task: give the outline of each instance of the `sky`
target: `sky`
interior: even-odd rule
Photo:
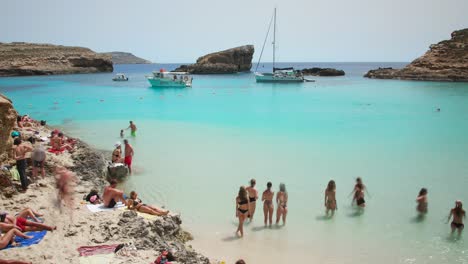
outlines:
[[[194,62],[198,57],[208,53],[248,44],[255,45],[254,61],[258,59],[273,10],[277,6],[277,61],[286,62],[404,62],[411,61],[426,52],[430,44],[449,38],[452,31],[468,27],[468,0],[235,0],[174,0],[170,1],[144,0],[0,0],[0,42],[22,41],[88,47],[97,52],[116,51],[125,51],[158,63]],[[262,61],[272,61],[272,48],[269,40]]]

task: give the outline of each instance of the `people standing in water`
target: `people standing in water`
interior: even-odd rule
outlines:
[[[329,211],[331,211],[331,216],[333,216],[335,212],[338,208],[337,206],[336,195],[336,185],[334,180],[330,180],[327,187],[325,191],[324,204],[326,208],[326,216],[330,215],[329,214]]]
[[[131,130],[131,136],[135,137],[136,135],[137,128],[135,124],[134,125],[133,121],[129,121],[130,124],[128,128],[126,128]]]
[[[417,204],[417,205],[416,209],[421,216],[426,214],[428,212],[428,208],[427,195],[428,192],[426,188],[422,188],[420,191],[418,196],[416,200]]]
[[[466,218],[466,214],[463,208],[462,202],[458,199],[455,203],[455,207],[450,211],[447,221],[447,224],[453,217],[453,219],[450,225],[451,227],[451,231],[452,235],[457,229],[458,233],[459,237],[464,228],[463,220]]]
[[[365,189],[364,184],[360,183],[357,183],[355,186],[353,199],[352,202],[353,205],[355,201],[356,203],[356,204],[359,208],[363,209],[365,207],[366,203],[364,198],[365,194]]]
[[[246,191],[245,187],[241,186],[239,190],[238,195],[236,198],[236,217],[240,218],[239,219],[239,223],[237,231],[236,229],[236,234],[240,233],[240,235],[242,238],[244,234],[243,229],[243,225],[245,220],[248,216],[250,213],[250,203],[247,191]]]
[[[280,224],[279,223],[281,217],[283,221],[283,225],[287,224],[286,223],[286,218],[288,210],[287,208],[288,196],[285,185],[284,183],[280,183],[279,189],[280,189],[276,197],[277,207],[277,211],[276,224]]]
[[[124,131],[122,128],[120,131],[120,137],[123,138],[124,138]]]
[[[263,192],[262,197],[263,204],[264,218],[264,222],[266,228],[267,223],[268,221],[270,228],[272,224],[272,217],[274,209],[273,202],[272,203],[274,196],[274,192],[271,191],[272,183],[268,181],[267,185],[267,189]]]
[[[249,196],[250,208],[250,216],[249,214],[250,223],[253,219],[253,218],[256,208],[256,201],[258,198],[258,191],[255,189],[256,181],[255,179],[251,179],[250,182],[250,186],[246,188],[247,191]]]
[[[124,164],[127,165],[128,169],[129,169],[129,173],[132,174],[132,170],[131,165],[132,167],[132,161],[134,153],[133,147],[130,145],[127,139],[125,139],[124,142],[125,147],[124,151],[125,155],[124,160]]]

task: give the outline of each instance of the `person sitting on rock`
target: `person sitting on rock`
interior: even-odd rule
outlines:
[[[127,205],[126,201],[121,190],[116,189],[117,185],[117,181],[114,179],[109,180],[110,185],[104,188],[103,196],[102,199],[105,207],[110,208],[114,208],[118,201],[122,202],[125,205]]]
[[[114,145],[115,148],[112,154],[112,162],[115,163],[122,163],[123,161],[122,157],[121,156],[122,151],[121,150],[121,144],[120,142],[116,142]]]
[[[137,210],[138,212],[145,213],[152,215],[156,215],[161,216],[166,215],[170,212],[169,211],[165,211],[156,207],[152,206],[142,203],[141,199],[138,198],[138,194],[134,191],[133,190],[130,194],[130,199],[127,200],[127,203],[128,209],[133,210]]]

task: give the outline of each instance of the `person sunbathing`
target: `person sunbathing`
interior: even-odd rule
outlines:
[[[55,226],[49,226],[44,224],[31,221],[27,220],[26,218],[20,217],[16,217],[12,218],[10,217],[7,217],[0,219],[4,221],[0,222],[0,229],[5,230],[17,229],[21,231],[21,232],[38,231],[52,231],[57,229],[57,227]]]
[[[17,236],[21,237],[25,239],[29,239],[33,237],[32,236],[28,236],[23,233],[17,229],[15,228],[13,228],[6,232],[5,235],[1,236],[0,239],[0,249],[4,249],[5,248],[10,244],[13,246],[15,246],[17,245],[15,241],[15,236]],[[2,260],[1,259],[0,262],[1,264],[2,262]],[[7,262],[3,262],[4,263],[9,263]]]
[[[21,217],[26,219],[30,218],[34,220],[36,222],[42,222],[36,217],[40,217],[44,215],[42,214],[41,214],[34,210],[30,208],[25,208],[19,212],[14,216],[9,215],[7,212],[4,212],[0,213],[0,222],[5,222],[5,219],[7,219],[11,222],[13,222],[15,216],[16,217]]]
[[[138,194],[134,191],[133,190],[130,194],[130,199],[127,200],[127,205],[129,210],[135,210],[142,213],[146,213],[152,215],[156,215],[161,216],[166,215],[170,212],[169,211],[165,211],[156,207],[152,206],[142,203],[141,199],[138,198]]]
[[[116,190],[117,185],[117,181],[114,179],[109,180],[110,185],[104,188],[103,196],[102,199],[105,207],[110,208],[114,208],[117,203],[117,202],[121,201],[124,205],[127,205],[124,197],[123,196],[123,192],[117,189]]]

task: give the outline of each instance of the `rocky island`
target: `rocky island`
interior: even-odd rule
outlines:
[[[41,44],[17,42],[11,43],[0,43],[0,76],[16,76],[39,75],[65,74],[84,73],[110,72],[114,71],[110,55],[105,55],[97,53],[87,48],[45,44]]]
[[[408,80],[431,81],[441,81],[468,82],[468,28],[455,31],[451,34],[451,39],[442,41],[436,44],[431,45],[429,50],[422,56],[418,58],[402,69],[382,68],[371,70],[364,75],[363,77],[379,79],[395,79]]]
[[[229,74],[241,72],[245,72],[250,71],[252,64],[252,59],[254,51],[254,45],[246,45],[222,51],[209,54],[198,58],[195,64],[187,65],[182,65],[173,71],[187,72],[191,74]]]
[[[110,55],[112,60],[113,64],[151,64],[151,61],[146,60],[142,58],[136,56],[131,53],[125,52],[119,52],[115,51],[113,52],[101,53],[105,55]]]
[[[314,68],[310,68],[302,69],[301,71],[303,75],[316,76],[344,76],[345,74],[346,73],[342,70],[335,69],[331,68],[324,68],[312,67]]]

